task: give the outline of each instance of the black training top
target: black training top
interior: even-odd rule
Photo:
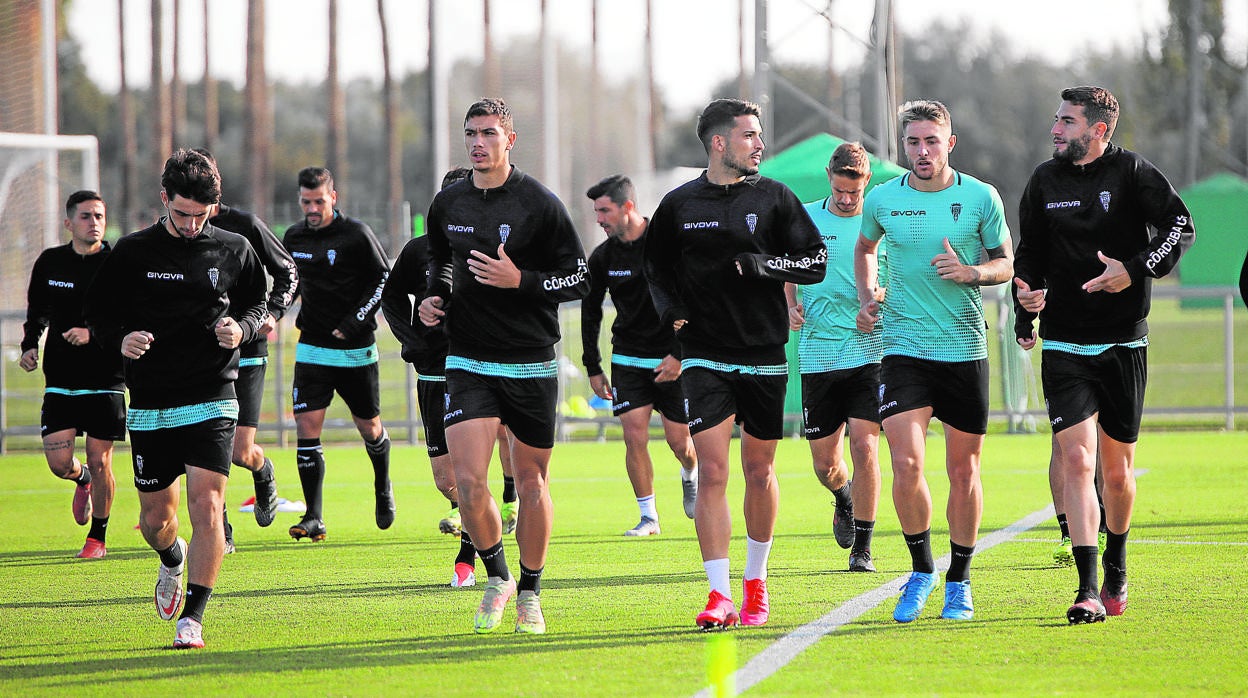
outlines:
[[[631,243],[610,237],[591,252],[589,260],[590,291],[582,303],[582,325],[583,363],[591,376],[603,373],[598,341],[603,314],[602,303],[608,291],[616,311],[616,317],[611,327],[613,353],[634,357],[661,359],[670,354],[680,356],[670,324],[665,326],[658,317],[643,270],[644,235]]]
[[[1014,263],[1014,275],[1034,289],[1047,288],[1046,305],[1040,316],[1039,336],[1046,339],[1083,344],[1124,343],[1146,336],[1152,278],[1159,278],[1171,271],[1196,238],[1190,213],[1165,176],[1156,167],[1136,153],[1111,145],[1101,157],[1083,166],[1052,159],[1036,167],[1020,201],[1020,240]],[[1118,293],[1083,291],[1082,285],[1106,271],[1097,253],[1123,262],[1132,284]],[[1015,299],[1016,314],[1015,333],[1019,338],[1030,338],[1035,314],[1024,311]]]
[[[402,345],[402,358],[413,365],[418,374],[426,376],[443,376],[448,343],[443,326],[431,328],[426,326],[415,316],[411,298],[424,299],[429,281],[429,270],[428,235],[408,240],[394,264],[382,294],[382,310],[392,332]]]
[[[255,214],[221,204],[209,223],[221,229],[241,235],[248,240],[271,280],[271,285],[266,305],[269,313],[279,321],[292,303],[297,292],[299,281],[298,271],[291,256],[265,223]],[[267,356],[267,333],[258,333],[253,340],[240,347],[240,355],[245,358]]]
[[[123,386],[122,362],[119,352],[108,351],[96,340],[80,346],[72,345],[63,338],[63,333],[72,328],[87,326],[83,316],[83,309],[88,287],[100,266],[112,251],[110,245],[103,241],[101,250],[94,254],[82,255],[74,251],[71,243],[43,250],[32,269],[28,291],[28,307],[21,349],[22,353],[36,348],[45,329],[50,330],[44,348],[42,366],[47,387],[77,390],[121,390]]]

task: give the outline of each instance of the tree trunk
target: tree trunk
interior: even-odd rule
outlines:
[[[163,65],[164,48],[163,19],[163,0],[151,0],[151,58],[150,87],[153,104],[154,122],[152,126],[152,138],[153,150],[151,154],[153,170],[159,181],[159,173],[163,172],[164,163],[172,153],[170,98],[169,87],[164,78]]]
[[[377,7],[381,39],[383,74],[384,112],[384,142],[386,181],[386,231],[381,238],[387,243],[390,250],[396,250],[406,236],[401,236],[399,224],[402,192],[401,148],[398,131],[399,99],[398,91],[392,74],[388,30],[384,0],[377,0]]]
[[[127,83],[128,62],[126,57],[125,0],[117,0],[118,10],[119,60],[120,71],[119,104],[123,143],[121,169],[120,224],[123,234],[142,227],[138,218],[137,187],[136,175],[138,167],[138,155],[137,130],[131,95]]]
[[[205,147],[215,155],[217,155],[219,135],[219,110],[218,87],[212,76],[210,68],[210,48],[211,44],[209,26],[209,0],[203,0],[204,65],[203,81],[204,99],[204,139]]]
[[[265,0],[248,0],[246,52],[245,121],[244,153],[247,161],[246,170],[247,206],[264,220],[271,220],[271,204],[273,196],[271,165],[272,133],[272,121],[265,61]]]
[[[186,138],[185,127],[185,108],[184,88],[180,74],[180,0],[172,0],[172,20],[171,43],[172,51],[170,89],[170,139],[173,144],[182,144]]]
[[[327,142],[327,166],[334,175],[336,188],[340,195],[345,195],[349,189],[348,178],[348,147],[346,117],[345,94],[339,79],[338,40],[337,28],[338,24],[338,0],[329,0],[329,54],[326,79],[329,103],[328,108],[329,112]]]

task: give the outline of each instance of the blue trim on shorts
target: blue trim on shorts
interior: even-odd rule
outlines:
[[[239,367],[242,368],[256,366],[262,366],[267,365],[267,357],[260,356],[262,357],[248,357],[240,358],[239,363]]]
[[[725,373],[739,373],[745,375],[776,376],[788,374],[788,364],[764,365],[755,366],[723,363],[706,359],[691,358],[682,360],[682,370],[687,370],[691,368],[702,368]]]
[[[444,375],[434,375],[418,374],[417,379],[418,381],[431,382],[445,383],[446,379]]]
[[[362,367],[377,363],[379,359],[379,353],[375,343],[367,347],[350,349],[335,349],[315,346],[310,344],[298,343],[296,349],[296,362],[301,363],[343,368]]]
[[[625,355],[613,354],[611,361],[612,364],[635,368],[652,370],[657,369],[660,365],[663,359],[634,357]]]
[[[129,408],[127,418],[127,426],[132,431],[151,431],[181,427],[220,418],[237,420],[239,409],[237,400],[228,399],[171,408],[149,409]]]
[[[122,390],[99,389],[68,389],[52,387],[45,387],[45,394],[49,393],[73,397],[93,395],[110,395],[114,394],[119,395],[124,394]]]
[[[1058,341],[1045,341],[1042,345],[1042,351],[1055,351],[1082,356],[1097,356],[1114,347],[1123,347],[1133,349],[1147,347],[1149,343],[1147,335],[1139,339],[1124,343],[1093,344],[1089,345]]]
[[[446,370],[461,370],[480,375],[495,377],[521,379],[558,378],[558,362],[554,359],[545,362],[525,363],[516,364],[481,361],[458,356],[451,355],[446,358]]]

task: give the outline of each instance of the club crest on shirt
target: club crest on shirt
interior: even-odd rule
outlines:
[[[503,223],[499,227],[499,235],[501,243],[506,243],[510,234],[511,230],[511,225]]]
[[[746,222],[750,233],[754,235],[757,226],[758,218],[757,214],[753,213],[746,214]]]
[[[220,273],[218,268],[215,267],[208,269],[208,276],[213,287],[216,288],[218,283]]]
[[[330,264],[332,266],[336,263],[336,249],[329,249],[327,252],[327,257]]]
[[[1099,193],[1099,199],[1102,206],[1105,212],[1108,212],[1111,199],[1111,193],[1108,191],[1103,191]]]
[[[963,207],[961,203],[953,203],[950,205],[950,209],[954,222],[957,222],[960,216]]]

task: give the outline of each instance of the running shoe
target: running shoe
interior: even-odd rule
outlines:
[[[698,483],[696,479],[684,479],[682,475],[683,506],[684,512],[689,519],[693,519],[695,515],[695,509],[698,490]]]
[[[462,530],[462,522],[460,510],[456,507],[451,509],[444,518],[441,519],[438,525],[439,531],[444,534],[459,536]]]
[[[314,542],[323,541],[326,537],[326,527],[321,519],[305,518],[289,529],[289,535],[297,541],[303,538],[308,538]]]
[[[375,513],[375,521],[378,528],[382,530],[388,529],[394,523],[396,510],[392,487],[390,482],[387,482],[383,491],[376,492]]]
[[[202,624],[191,617],[178,619],[176,627],[176,634],[172,649],[203,649],[205,645],[202,635]]]
[[[854,572],[876,572],[875,566],[873,565],[871,553],[868,549],[861,551],[851,551],[849,559],[849,571]]]
[[[851,549],[856,537],[852,500],[848,500],[845,506],[834,503],[835,508],[833,520],[833,531],[836,542],[843,549]]]
[[[970,620],[974,614],[970,580],[965,580],[961,582],[946,582],[945,589],[945,603],[940,617],[955,620]]]
[[[97,559],[105,557],[107,552],[104,542],[93,538],[88,537],[81,551],[74,557],[82,559]]]
[[[255,493],[255,500],[253,504],[253,512],[258,526],[267,527],[273,523],[278,507],[277,491],[272,461],[266,456],[263,461],[263,466],[257,477],[253,478]]]
[[[1088,591],[1086,597],[1082,598],[1077,597],[1076,601],[1067,611],[1067,618],[1070,625],[1103,622],[1106,618],[1106,609],[1099,598],[1094,594]]]
[[[474,566],[466,563],[456,563],[454,567],[452,579],[450,583],[450,587],[455,588],[462,588],[474,586],[476,583]]]
[[[516,529],[518,516],[518,500],[511,502],[504,502],[501,507],[500,511],[502,523],[502,531],[504,535],[513,533]]]
[[[894,611],[894,618],[897,622],[906,623],[916,620],[919,616],[929,596],[937,584],[937,575],[933,573],[925,573],[914,571],[909,579],[902,587],[902,592]]]
[[[91,482],[84,485],[76,485],[72,505],[72,511],[75,522],[79,525],[85,525],[89,523],[93,510],[93,506],[91,498]]]
[[[492,632],[501,621],[508,601],[516,592],[516,581],[512,578],[505,580],[492,576],[486,584],[482,602],[479,607],[474,620],[474,630],[478,633],[485,633]]]
[[[705,631],[717,629],[726,629],[737,624],[739,618],[732,600],[716,590],[712,590],[709,594],[706,608],[696,618],[696,624]]]
[[[515,633],[542,634],[546,632],[546,626],[540,603],[540,597],[531,590],[520,591],[517,597],[517,619],[515,627]]]
[[[747,579],[743,581],[744,591],[744,600],[740,610],[739,619],[742,625],[756,626],[765,624],[769,616],[769,597],[765,579]]]
[[[1103,603],[1105,614],[1111,616],[1122,616],[1127,606],[1127,595],[1128,587],[1127,582],[1124,578],[1120,588],[1115,591],[1110,589],[1107,583],[1100,588],[1100,596]]]
[[[223,555],[228,555],[237,552],[237,548],[232,538],[226,538],[223,548]]]
[[[1061,567],[1068,567],[1074,564],[1072,541],[1068,536],[1063,538],[1057,547],[1052,551],[1052,558],[1055,565]]]
[[[225,544],[224,542],[223,554],[232,554],[236,552],[236,548],[232,533],[233,531],[232,526],[228,520],[228,518],[224,518],[223,523]]]
[[[624,532],[624,536],[635,537],[660,535],[661,531],[657,521],[647,517],[642,517],[636,526]]]
[[[173,619],[181,605],[184,595],[182,580],[185,567],[188,545],[185,539],[178,537],[175,541],[181,552],[182,562],[175,568],[169,568],[161,564],[159,570],[154,592],[154,602],[160,618],[164,620]]]

